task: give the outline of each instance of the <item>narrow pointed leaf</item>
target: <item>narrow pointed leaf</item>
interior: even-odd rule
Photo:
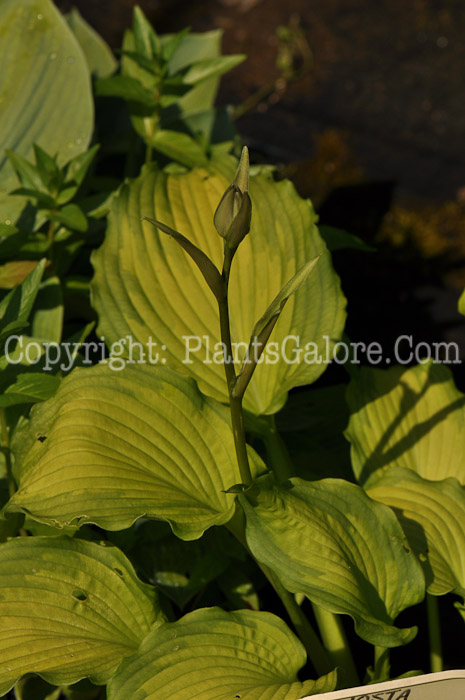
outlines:
[[[28,160],[33,159],[33,143],[37,144],[48,153],[57,154],[60,166],[87,148],[93,129],[93,103],[89,71],[79,44],[62,16],[51,0],[3,0],[0,4],[0,22],[2,29],[0,40],[0,94],[8,96],[16,95],[4,100],[0,114],[0,221],[10,220],[14,222],[27,200],[19,197],[10,199],[6,194],[17,185],[17,180],[13,167],[7,160],[4,149],[8,148]]]
[[[262,354],[273,330],[284,307],[289,298],[296,293],[318,261],[319,256],[307,262],[283,288],[276,297],[256,324],[253,330],[249,345],[234,391],[234,395],[238,396],[242,396],[246,388]]]
[[[93,258],[95,276],[92,283],[93,303],[99,315],[98,332],[111,343],[129,334],[145,345],[151,338],[166,346],[165,358],[168,365],[195,378],[202,392],[223,401],[227,401],[217,304],[200,272],[184,252],[164,235],[141,223],[140,216],[150,217],[175,230],[180,231],[220,269],[223,262],[223,241],[214,228],[213,217],[222,195],[235,175],[237,160],[224,157],[205,169],[197,168],[188,173],[168,173],[150,168],[114,198],[105,242]],[[326,347],[330,353],[343,328],[345,300],[329,256],[314,224],[315,217],[309,203],[301,199],[288,181],[275,182],[270,175],[258,174],[250,177],[250,194],[253,208],[251,230],[239,247],[232,266],[229,293],[232,339],[236,346],[236,371],[240,370],[254,326],[283,287],[309,259],[321,255],[318,265],[287,303],[273,337],[277,345],[277,357],[259,365],[244,397],[244,408],[254,413],[274,413],[282,407],[290,388],[315,381],[326,368]],[[305,347],[314,342],[314,355],[321,356],[321,362],[305,359]],[[298,341],[301,352],[293,352]]]
[[[134,7],[133,22],[133,27],[134,39],[137,52],[149,58],[157,55],[159,40],[152,26],[139,6]],[[153,50],[157,48],[157,52]]]
[[[162,223],[146,217],[141,217],[174,239],[189,255],[194,261],[202,273],[208,285],[214,294],[216,298],[220,299],[224,297],[224,284],[221,276],[217,268],[205,254],[184,236],[178,232]]]
[[[25,326],[39,289],[46,263],[46,259],[42,259],[24,280],[21,284],[7,294],[0,303],[0,337],[4,338],[12,324],[16,324],[16,330],[21,326]]]
[[[456,389],[449,369],[443,365],[430,362],[407,369],[400,367],[384,370],[365,368],[358,372],[350,384],[347,397],[351,416],[346,435],[352,444],[351,452],[353,468],[358,480],[362,483],[379,468],[391,466],[408,467],[426,479],[437,480],[454,477],[465,485],[465,452],[456,447],[465,441],[465,396]]]
[[[60,383],[60,378],[49,374],[33,372],[18,375],[15,382],[7,387],[0,396],[0,407],[3,407],[27,403],[34,403],[45,400],[54,395],[57,390]]]
[[[391,467],[376,472],[365,487],[369,496],[392,507],[396,513],[412,548],[420,558],[424,568],[429,594],[442,595],[451,591],[465,598],[465,534],[463,526],[465,519],[465,489],[453,478],[434,482],[426,480],[411,470],[399,467]]]
[[[78,527],[85,522],[95,523],[108,530],[124,529],[143,515],[169,521],[175,534],[185,539],[196,539],[211,525],[226,523],[233,516],[235,496],[224,493],[226,489],[240,479],[236,461],[228,409],[202,396],[192,380],[159,366],[130,364],[119,374],[121,367],[115,356],[111,364],[75,370],[64,380],[56,396],[33,413],[27,439],[23,440],[22,453],[17,455],[19,488],[9,503],[8,510],[26,512],[39,521],[58,526]],[[38,441],[37,434],[45,436],[45,440]],[[134,348],[134,362],[139,358]]]
[[[37,166],[32,163],[27,159],[11,150],[5,148],[5,153],[14,169],[19,180],[23,187],[32,191],[36,190],[41,191],[45,189]]]
[[[227,56],[222,56],[197,62],[192,64],[184,75],[184,83],[194,85],[206,79],[219,76],[232,69],[241,63],[246,59],[245,55],[229,55]]]
[[[38,673],[47,681],[55,685],[73,683],[86,676],[101,684],[107,682],[124,657],[134,653],[142,640],[153,627],[163,622],[154,589],[138,580],[130,563],[118,549],[76,539],[40,537],[14,539],[0,545],[0,613],[2,621],[0,632],[0,693],[6,693],[22,675],[29,673]]]
[[[0,265],[0,289],[11,289],[22,283],[30,272],[35,269],[38,263],[38,260],[20,260],[16,261],[13,261]]]
[[[293,593],[304,593],[313,602],[331,612],[348,614],[354,619],[356,632],[364,639],[372,644],[389,647],[405,644],[415,636],[416,628],[400,629],[393,626],[394,620],[402,610],[421,601],[424,595],[424,577],[419,563],[407,545],[406,539],[394,514],[389,508],[369,499],[360,487],[343,480],[327,479],[316,482],[308,482],[295,478],[277,487],[268,476],[257,480],[255,487],[238,497],[246,515],[246,538],[251,551],[257,560],[275,572],[287,590]]]
[[[337,680],[335,672],[316,681],[299,682],[297,674],[306,661],[305,649],[280,619],[268,613],[243,610],[231,613],[215,608],[195,610],[174,623],[166,623],[148,636],[134,656],[124,661],[108,685],[108,700],[125,700],[130,697],[148,700],[194,700],[227,700],[238,697],[244,700],[296,700],[310,693],[319,693],[334,690]]]

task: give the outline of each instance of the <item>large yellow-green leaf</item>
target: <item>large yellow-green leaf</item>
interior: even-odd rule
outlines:
[[[235,171],[236,161],[230,157],[206,169],[199,168],[187,173],[169,173],[148,169],[114,200],[105,242],[94,258],[93,301],[99,315],[99,331],[110,343],[129,335],[145,344],[152,339],[168,364],[195,377],[202,392],[224,401],[228,398],[220,348],[215,346],[220,339],[216,301],[197,268],[176,242],[140,218],[146,216],[158,220],[185,235],[221,267],[223,241],[213,226],[214,212]],[[288,302],[271,337],[279,352],[273,356],[266,352],[245,395],[245,407],[256,414],[273,413],[283,406],[289,388],[314,381],[326,368],[324,362],[316,364],[311,357],[296,359],[294,351],[297,341],[302,350],[307,343],[314,342],[323,356],[327,337],[330,349],[343,332],[345,301],[329,255],[315,225],[315,215],[309,203],[301,199],[289,181],[275,182],[268,171],[250,177],[250,193],[253,205],[251,231],[239,248],[232,266],[230,293],[232,340],[240,344],[236,367],[238,372],[254,326],[281,289],[308,260],[321,254],[318,265],[299,290]],[[287,336],[298,336],[298,341],[291,339],[283,346]],[[284,353],[292,363],[277,356]]]
[[[428,481],[409,469],[391,467],[377,472],[365,486],[369,496],[392,507],[398,515],[401,524],[410,544],[423,563],[429,594],[440,595],[453,591],[465,597],[465,490],[453,477],[442,481]]]
[[[138,580],[130,563],[118,549],[76,539],[39,537],[13,539],[0,546],[0,694],[7,692],[21,676],[27,673],[37,673],[54,685],[73,683],[86,676],[99,684],[105,683],[112,675],[124,657],[133,654],[150,630],[164,621],[159,610],[155,589]]]
[[[66,162],[87,148],[93,128],[93,106],[89,72],[83,53],[77,41],[51,0],[1,0],[0,5],[0,64],[2,68],[0,75],[0,223],[14,222],[24,204],[25,199],[16,196],[8,197],[7,193],[17,186],[17,180],[12,167],[4,152],[5,147],[15,151],[32,160],[34,142],[39,144],[44,150],[53,154],[58,153],[60,163]]]
[[[116,530],[130,526],[138,517],[145,515],[168,521],[176,534],[185,539],[196,539],[211,525],[224,523],[233,516],[234,496],[223,492],[240,481],[228,409],[201,394],[192,380],[162,367],[130,365],[119,373],[106,364],[87,369],[77,369],[63,381],[57,395],[34,412],[28,431],[29,439],[22,439],[24,456],[20,453],[19,489],[8,504],[8,511],[20,510],[45,523],[78,527],[86,522],[96,523],[105,529]]]
[[[310,482],[294,478],[277,487],[269,476],[258,479],[255,486],[239,498],[246,515],[246,540],[255,558],[275,572],[287,590],[294,593],[304,593],[313,602],[331,612],[349,614],[354,620],[357,633],[372,644],[389,647],[407,643],[415,634],[416,628],[400,629],[393,626],[394,620],[402,610],[421,601],[424,595],[424,577],[419,563],[409,548],[401,528],[391,509],[368,498],[361,488],[344,480],[332,479]]]
[[[108,700],[229,700],[235,698],[246,700],[296,700],[310,693],[319,693],[333,690],[336,684],[335,672],[316,681],[298,682],[297,673],[306,661],[306,654],[302,645],[279,618],[268,613],[243,610],[229,613],[217,608],[195,610],[174,623],[166,623],[148,636],[134,656],[124,661],[108,685]]]
[[[454,477],[465,485],[465,452],[462,448],[465,438],[465,396],[456,389],[450,372],[444,365],[428,363],[409,368],[397,367],[387,370],[363,368],[357,373],[349,386],[347,397],[351,415],[346,435],[352,444],[351,452],[353,468],[358,480],[362,483],[378,468],[390,466],[408,467],[426,479],[437,480]]]

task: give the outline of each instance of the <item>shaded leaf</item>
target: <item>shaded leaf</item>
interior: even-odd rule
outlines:
[[[465,535],[463,527],[465,520],[465,490],[453,477],[442,481],[428,481],[409,469],[397,467],[389,467],[374,474],[366,485],[366,489],[369,496],[390,506],[396,513],[410,544],[423,563],[429,594],[442,595],[451,591],[465,598]]]
[[[34,403],[45,400],[53,396],[57,390],[60,383],[60,378],[55,376],[43,373],[32,373],[28,373],[20,374],[16,379],[15,383],[9,385],[0,396],[0,407],[4,407],[27,403]]]
[[[402,610],[421,601],[424,595],[424,579],[419,562],[407,546],[405,537],[393,513],[389,508],[369,499],[360,487],[342,480],[326,479],[316,482],[307,482],[297,478],[292,479],[280,486],[275,485],[270,477],[260,477],[253,488],[238,497],[246,516],[246,539],[254,558],[276,573],[286,589],[293,593],[304,593],[313,602],[331,612],[349,614],[354,620],[357,634],[372,644],[389,647],[405,644],[415,636],[416,628],[400,629],[393,626],[394,620]]]
[[[351,450],[352,462],[356,477],[362,483],[379,468],[391,466],[408,467],[426,479],[437,480],[454,477],[465,485],[465,453],[457,448],[465,440],[465,396],[456,389],[449,369],[443,365],[429,362],[407,369],[398,366],[388,370],[362,368],[350,383],[347,396],[351,416],[346,435],[352,444]]]
[[[5,289],[11,289],[23,282],[27,275],[38,265],[38,261],[34,260],[22,260],[18,261],[14,261],[6,263],[0,266],[0,288]]]
[[[36,266],[30,274],[25,279],[22,283],[7,294],[0,303],[0,341],[5,340],[10,333],[16,332],[27,325],[27,320],[30,313],[40,286],[41,279],[46,265],[46,260],[42,259]]]

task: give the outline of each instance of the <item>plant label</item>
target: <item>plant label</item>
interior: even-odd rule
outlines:
[[[318,696],[319,700],[463,700],[465,696],[465,670],[452,670],[442,672],[395,680],[322,694]],[[317,696],[307,696],[304,700],[312,700]]]

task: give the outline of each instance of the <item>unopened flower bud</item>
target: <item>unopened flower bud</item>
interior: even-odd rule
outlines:
[[[248,150],[244,146],[241,157],[235,176],[233,183],[227,188],[218,206],[214,216],[214,224],[217,231],[226,241],[229,247],[236,248],[250,230],[251,208],[251,201],[248,194],[249,174],[249,163]]]

